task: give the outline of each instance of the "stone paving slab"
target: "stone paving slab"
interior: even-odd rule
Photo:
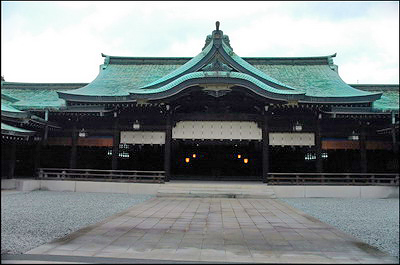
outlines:
[[[398,263],[398,260],[310,216],[276,199],[241,199],[219,198],[182,198],[154,198],[111,217],[97,224],[70,234],[66,237],[38,247],[24,254],[118,258],[199,262],[298,263]]]

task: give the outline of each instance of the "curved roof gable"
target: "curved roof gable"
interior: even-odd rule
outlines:
[[[243,85],[259,95],[270,98],[278,98],[286,101],[295,97],[298,101],[304,97],[305,92],[298,90],[279,81],[269,76],[248,63],[234,53],[230,45],[228,36],[223,34],[223,32],[218,28],[212,32],[212,35],[207,36],[206,44],[201,53],[171,73],[151,83],[136,89],[130,91],[131,97],[135,99],[140,98],[155,99],[155,94],[162,92],[163,96],[157,94],[158,99],[172,95],[184,89],[185,85],[188,87],[197,83],[207,83],[205,80],[209,83],[213,83],[222,78],[226,84],[239,84]]]
[[[74,90],[57,92],[61,99],[84,102],[133,102],[140,98],[149,100],[169,97],[191,86],[198,84],[209,84],[225,82],[226,84],[243,86],[265,98],[278,98],[285,101],[295,99],[301,102],[326,103],[357,103],[372,102],[380,98],[383,93],[372,93],[353,88],[345,83],[339,76],[332,59],[336,54],[328,56],[316,57],[282,58],[241,58],[233,52],[228,36],[223,34],[218,25],[216,29],[207,37],[205,46],[199,54],[192,58],[147,58],[110,56],[102,54],[105,59],[104,64],[100,66],[100,72],[96,79],[84,87]]]

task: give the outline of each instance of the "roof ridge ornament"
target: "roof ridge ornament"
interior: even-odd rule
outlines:
[[[219,48],[223,42],[232,50],[233,50],[231,46],[230,45],[230,41],[228,36],[223,34],[223,31],[219,29],[220,25],[220,21],[216,21],[215,26],[216,24],[216,29],[212,31],[212,33],[211,35],[207,35],[204,47],[201,49],[203,50],[209,45],[212,40],[214,40],[214,46],[217,48]]]
[[[231,72],[233,69],[226,64],[222,62],[217,58],[215,58],[212,62],[208,64],[200,70],[205,71],[222,71]]]

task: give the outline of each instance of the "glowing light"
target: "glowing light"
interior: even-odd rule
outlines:
[[[237,157],[239,160],[241,158],[241,154],[238,154]]]
[[[190,158],[186,157],[185,160],[186,163],[189,163],[190,162]]]
[[[195,157],[198,155],[194,154],[192,156],[193,158],[197,158]]]
[[[242,161],[246,164],[248,163],[248,159],[246,158]]]

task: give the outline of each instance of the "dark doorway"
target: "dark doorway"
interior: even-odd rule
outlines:
[[[226,141],[217,140],[213,141],[177,141],[173,144],[172,159],[172,174],[171,179],[211,180],[261,180],[262,171],[261,142],[257,141]]]
[[[156,171],[162,171],[164,164],[164,145],[141,145],[121,144],[119,150],[118,165],[118,169],[123,170],[133,170]],[[109,160],[111,161],[112,148],[110,148],[108,152],[109,156]]]

